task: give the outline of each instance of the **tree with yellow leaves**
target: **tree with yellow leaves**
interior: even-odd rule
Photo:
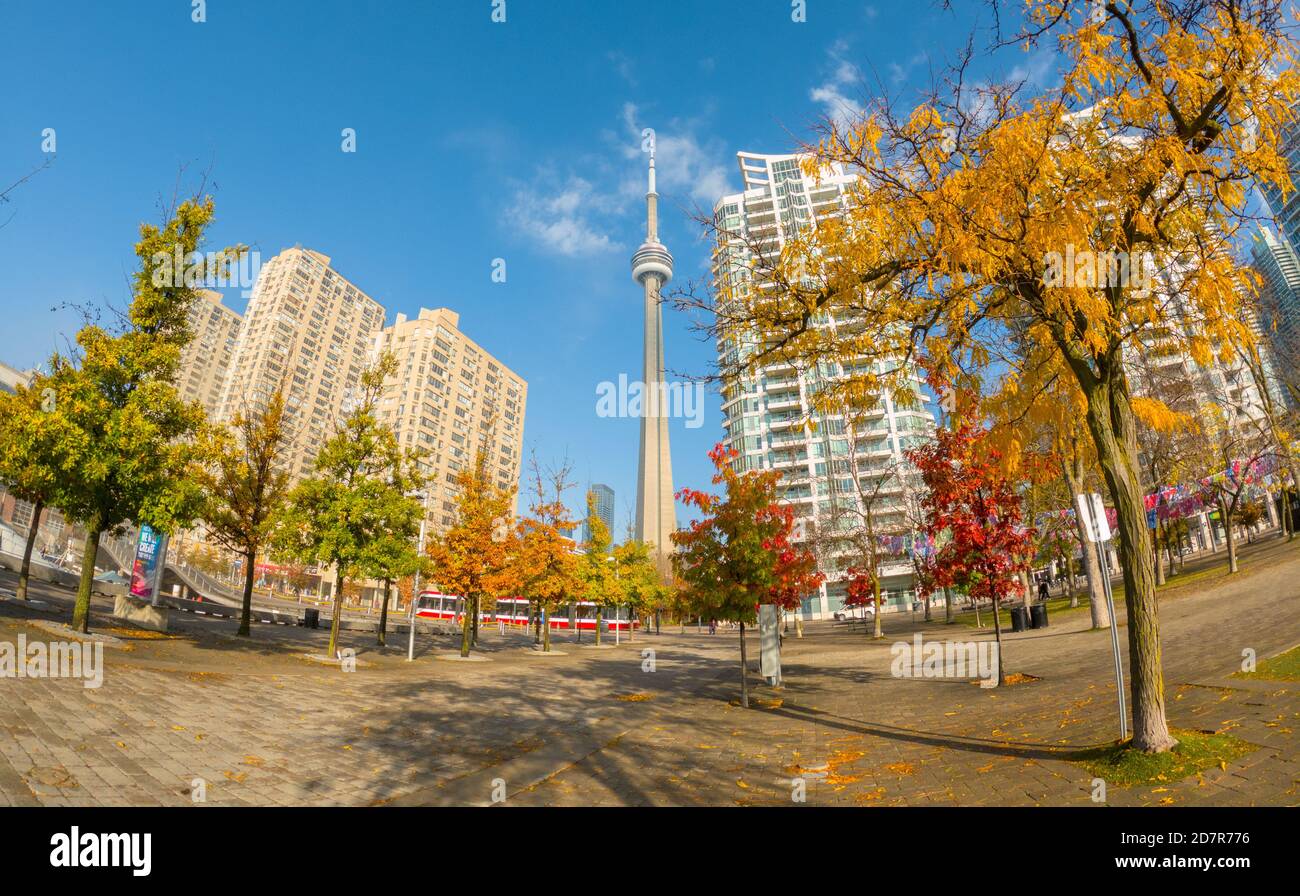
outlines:
[[[992,425],[991,440],[1002,452],[1006,474],[1024,479],[1029,496],[1029,520],[1035,522],[1038,514],[1064,511],[1069,517],[1075,547],[1081,552],[1093,629],[1109,628],[1111,622],[1104,590],[1103,571],[1080,518],[1074,511],[1079,495],[1089,492],[1097,458],[1085,425],[1086,404],[1076,382],[1061,358],[1050,346],[1037,346],[1024,339],[1016,340],[1018,351],[1008,353],[1002,388],[979,403],[979,412],[988,416]],[[1062,528],[1049,524],[1040,529],[1045,538],[1058,541]],[[1045,502],[1046,495],[1059,491],[1059,500]]]
[[[593,490],[586,495],[587,512],[586,519],[588,537],[582,546],[583,552],[578,559],[578,576],[582,599],[595,604],[595,645],[601,645],[601,631],[605,606],[616,607],[623,601],[623,589],[614,557],[611,552],[611,540],[608,527],[596,511],[598,498]]]
[[[779,360],[802,365],[852,363],[845,390],[880,391],[901,367],[871,361],[923,357],[951,380],[962,372],[996,376],[996,357],[1013,333],[1059,358],[1083,396],[1087,429],[1117,514],[1127,613],[1135,749],[1161,753],[1174,745],[1166,720],[1151,536],[1147,528],[1137,449],[1138,411],[1132,399],[1127,359],[1145,328],[1172,321],[1168,334],[1200,364],[1254,338],[1239,311],[1248,291],[1228,249],[1248,211],[1247,184],[1290,185],[1278,137],[1300,92],[1295,48],[1282,23],[1290,8],[1278,0],[1029,0],[1018,42],[1029,48],[1054,41],[1064,64],[1059,88],[1028,96],[1025,84],[968,83],[969,51],[931,96],[904,115],[887,97],[874,102],[851,124],[828,121],[806,164],[810,175],[836,164],[860,176],[843,216],[797,232],[776,257],[760,245],[748,246],[751,275],[721,283],[711,303],[719,336],[742,331],[759,348],[736,356],[732,377]]]
[[[551,651],[549,616],[562,604],[575,599],[582,585],[570,535],[576,525],[564,502],[564,494],[572,485],[571,464],[567,459],[554,466],[543,467],[534,453],[530,460],[530,503],[527,515],[518,522],[514,570],[521,594],[536,610],[544,653]]]

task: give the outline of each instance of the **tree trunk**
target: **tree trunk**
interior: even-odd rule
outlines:
[[[342,573],[341,564],[336,561],[335,565],[336,573],[336,586],[333,598],[333,610],[328,647],[328,657],[337,657],[337,647],[342,611],[345,586],[345,578]]]
[[[999,600],[996,595],[993,598],[993,609],[995,636],[995,642],[997,646],[997,660],[998,664],[997,673],[997,682],[999,687],[1005,686],[1005,679],[1002,649]]]
[[[1164,540],[1164,537],[1158,537],[1161,531],[1158,527],[1153,533],[1153,556],[1155,579],[1157,587],[1164,585],[1167,579],[1161,557],[1161,544]]]
[[[381,616],[378,634],[378,646],[386,646],[386,626],[387,620],[391,586],[391,580],[384,578],[383,583],[384,588],[383,593],[383,600],[381,608]]]
[[[535,603],[533,617],[534,639],[534,644],[540,644],[542,639],[542,623],[543,611],[540,601]]]
[[[89,632],[89,617],[91,593],[93,585],[95,565],[101,535],[100,524],[97,518],[87,522],[87,533],[83,548],[82,569],[72,619],[72,628],[85,632]]]
[[[1131,409],[1127,386],[1121,369],[1110,381],[1096,381],[1088,397],[1087,419],[1097,450],[1102,471],[1116,507],[1127,616],[1134,737],[1132,747],[1150,753],[1165,752],[1177,744],[1169,733],[1166,719],[1157,604],[1153,570],[1149,561],[1151,548],[1142,490],[1136,467],[1136,422]]]
[[[42,502],[38,501],[34,504],[32,522],[25,543],[24,549],[15,596],[17,600],[26,601],[28,597],[28,588],[30,573],[31,558],[39,529],[41,514],[44,506]]]
[[[237,635],[243,637],[251,637],[251,603],[255,573],[255,551],[251,551],[244,554],[246,567],[246,571],[241,604],[241,619]]]
[[[1291,489],[1284,486],[1283,491],[1283,512],[1288,522],[1288,542],[1296,537],[1295,525],[1295,521],[1292,515],[1291,502]],[[1300,488],[1300,469],[1293,464],[1291,468],[1291,474],[1294,487]]]
[[[950,587],[944,587],[945,609],[945,623],[950,624],[954,622],[953,603],[953,596]]]
[[[747,662],[746,647],[745,626],[742,620],[739,625],[740,641],[741,667],[742,672],[741,679],[742,690],[741,703],[743,708],[749,708],[747,681]]]
[[[873,639],[883,639],[882,604],[881,590],[879,580],[877,576],[874,586],[875,609],[874,620],[874,627]]]
[[[932,621],[931,594],[927,592],[924,598],[924,621],[928,623]]]
[[[1221,498],[1219,502],[1219,508],[1224,530],[1227,550],[1229,573],[1234,574],[1238,572],[1239,568],[1236,549],[1236,539],[1228,506],[1225,500]]]
[[[1079,604],[1076,583],[1076,577],[1073,557],[1068,557],[1065,559],[1070,593],[1070,608],[1077,608]]]
[[[601,627],[603,612],[603,606],[598,604],[596,608],[595,625],[595,644],[598,648],[601,644]]]
[[[461,622],[462,634],[462,638],[460,652],[461,657],[469,657],[472,640],[472,627],[471,620],[473,616],[471,602],[471,598],[465,596]]]
[[[541,626],[543,642],[543,652],[550,652],[551,648],[551,627],[547,612],[544,610],[541,611]]]

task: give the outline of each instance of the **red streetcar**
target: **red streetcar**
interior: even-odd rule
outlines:
[[[424,590],[417,601],[416,615],[421,618],[459,621],[463,616],[464,604],[462,597]],[[530,622],[528,601],[521,598],[504,598],[496,600],[495,613],[481,613],[480,620],[482,624],[501,623],[526,627]],[[561,605],[548,619],[550,627],[556,630],[569,629],[571,625],[571,614],[575,606],[577,612],[576,629],[594,631],[596,627],[596,604],[579,600],[576,604]],[[629,618],[628,607],[605,607],[601,621],[605,631],[636,629],[640,627],[639,620]]]

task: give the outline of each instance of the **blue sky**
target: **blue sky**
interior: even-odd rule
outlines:
[[[207,168],[218,209],[210,246],[246,243],[268,257],[298,243],[332,256],[334,267],[395,313],[445,305],[460,312],[462,329],[530,382],[525,441],[545,460],[568,454],[580,482],[603,481],[615,488],[620,535],[634,502],[638,420],[596,417],[596,384],[640,375],[640,291],[630,278],[629,257],[644,235],[644,157],[639,151],[641,127],[657,130],[663,238],[677,258],[675,286],[704,275],[708,248],[688,212],[740,187],[735,151],[783,152],[792,149],[817,119],[864,95],[875,76],[898,90],[928,82],[930,62],[962,45],[970,23],[927,3],[808,1],[806,22],[793,22],[788,0],[629,3],[600,0],[506,0],[507,22],[492,23],[492,0],[366,3],[319,0],[207,0],[205,23],[191,22],[191,0],[134,0],[130,3],[0,1],[6,51],[0,58],[0,190],[42,162],[42,129],[57,131],[57,159],[0,206],[0,305],[4,315],[0,360],[21,368],[37,364],[77,328],[78,317],[63,304],[124,304],[138,223],[157,219],[159,195],[170,195],[182,165],[191,190]],[[672,421],[675,484],[705,486],[711,473],[705,453],[721,435],[717,396],[710,394],[702,428]],[[705,373],[714,354],[679,314],[667,313],[667,364],[677,372]],[[1005,59],[1037,76],[1051,67],[1049,54]],[[342,128],[356,129],[357,153],[340,152]],[[495,257],[507,260],[506,283],[490,279]]]

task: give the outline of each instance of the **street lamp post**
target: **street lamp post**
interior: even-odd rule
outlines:
[[[1118,704],[1121,741],[1127,737],[1127,710],[1123,679],[1122,663],[1110,570],[1107,554],[1107,544],[1112,536],[1100,494],[1080,494],[1077,498],[1077,510],[1084,524],[1085,531],[1095,544],[1101,567],[1101,576],[1109,613]]]
[[[416,624],[416,610],[420,593],[421,577],[418,565],[413,577],[413,583],[411,603],[409,610],[410,617],[408,639],[408,662],[413,661],[414,657],[415,632]],[[417,555],[422,559],[424,554],[429,504],[429,493],[426,489],[424,496],[423,509],[418,539]]]
[[[620,643],[620,628],[618,615],[619,613],[619,604],[615,604],[614,609],[614,624],[616,643],[616,648]],[[620,579],[617,560],[614,556],[608,556],[605,561],[614,563],[614,571],[616,582]]]

